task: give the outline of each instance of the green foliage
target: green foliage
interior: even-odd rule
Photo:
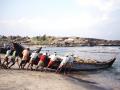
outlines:
[[[47,45],[51,44],[51,43],[55,38],[51,36],[42,35],[44,36],[40,36],[32,37],[31,41],[34,45],[35,44]]]
[[[47,39],[46,35],[44,35],[40,38],[44,41]]]

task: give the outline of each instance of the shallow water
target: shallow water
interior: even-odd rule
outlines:
[[[58,55],[65,55],[67,53],[73,53],[75,55],[80,57],[84,59],[92,59],[90,58],[95,59],[101,61],[106,61],[114,57],[116,57],[117,58],[112,67],[107,69],[103,70],[88,72],[89,71],[85,72],[81,71],[80,73],[80,77],[81,75],[83,76],[85,75],[86,76],[91,80],[89,81],[93,81],[99,84],[96,85],[98,86],[107,88],[107,90],[120,90],[120,47],[115,47],[101,46],[97,46],[95,47],[50,47],[42,48],[42,51],[40,52],[49,52],[51,54],[55,52],[57,52]],[[77,77],[79,77],[78,75]]]

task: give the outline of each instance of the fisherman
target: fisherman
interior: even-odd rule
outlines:
[[[49,68],[54,64],[57,59],[57,53],[55,51],[53,55],[50,55],[49,59],[50,58],[49,64],[48,62],[47,68]]]
[[[3,63],[1,64],[6,66],[6,69],[8,67],[8,63],[9,57],[11,53],[11,51],[12,51],[10,47],[9,47],[6,52],[6,53]]]
[[[27,63],[29,59],[30,54],[30,50],[31,49],[28,48],[24,49],[22,53],[23,55],[21,62],[19,66],[19,68],[24,69],[24,68]]]
[[[0,57],[0,68],[1,66],[1,55]]]
[[[46,66],[48,65],[50,58],[49,57],[50,55],[48,50],[46,53],[46,57],[44,63],[44,67],[48,67]],[[45,69],[46,68],[44,68],[44,69]]]
[[[45,62],[47,54],[48,53],[43,53],[43,54],[39,56],[39,62],[36,68],[37,71],[40,66],[40,70],[43,71],[44,69]]]
[[[66,69],[67,67],[66,66],[70,59],[68,54],[66,54],[65,57],[64,56],[59,66],[56,71],[56,73],[60,73],[64,67],[64,75],[66,73]]]
[[[67,64],[70,67],[68,68],[68,72],[70,73],[73,66],[73,63],[75,60],[74,60],[74,55],[72,54],[69,55],[69,59]],[[66,69],[66,68],[65,69]],[[65,70],[66,71],[66,70]]]
[[[17,57],[17,54],[15,48],[13,48],[13,52],[11,57],[9,63],[8,63],[8,68],[11,68],[15,64],[15,62],[18,62],[18,57]],[[12,64],[11,63],[12,63]],[[10,64],[11,64],[11,65]],[[9,66],[10,65],[10,66]]]
[[[33,69],[33,64],[39,61],[37,60],[38,58],[38,53],[40,52],[35,51],[31,54],[30,58],[31,56],[27,69],[29,69],[29,65],[32,71]]]

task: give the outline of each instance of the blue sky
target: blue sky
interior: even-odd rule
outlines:
[[[120,0],[0,0],[0,35],[14,35],[29,36],[33,36],[47,34],[45,35],[64,36],[72,36],[87,37],[94,38],[109,39],[116,40],[114,39],[120,40]]]

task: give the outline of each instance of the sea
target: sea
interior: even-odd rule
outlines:
[[[115,57],[116,57],[116,60],[112,66],[113,67],[111,67],[107,69],[98,70],[94,71],[80,71],[79,74],[76,75],[78,79],[89,80],[93,82],[96,82],[94,83],[98,85],[94,85],[92,84],[91,86],[92,90],[120,90],[120,46],[96,46],[90,47],[86,46],[82,46],[80,47],[43,47],[41,51],[41,52],[45,53],[43,52],[48,52],[49,54],[53,54],[55,52],[59,55],[65,56],[63,55],[70,53],[71,53],[75,55],[76,56],[78,56],[83,59],[94,59],[100,61],[106,61],[111,59]],[[89,83],[85,86],[86,88],[88,84],[91,84]]]

